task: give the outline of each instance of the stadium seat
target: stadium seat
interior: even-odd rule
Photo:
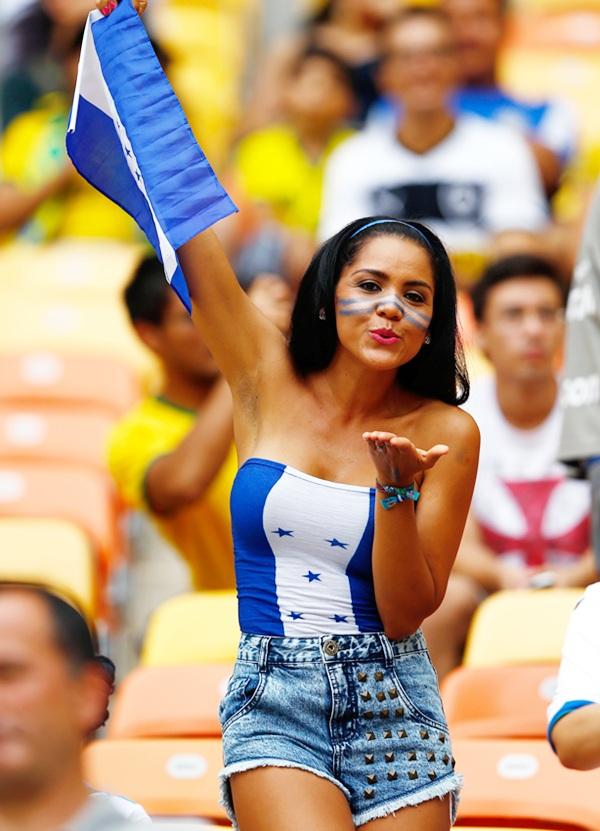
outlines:
[[[497,825],[517,827],[521,824],[531,828],[548,826],[555,829],[600,829],[600,802],[597,797],[600,787],[600,769],[583,772],[563,768],[546,740],[517,740],[456,739],[454,743],[456,770],[464,775],[464,786],[459,804],[457,825]]]
[[[1,298],[3,289],[16,289],[26,296],[41,295],[47,298],[87,298],[94,297],[101,301],[108,298],[119,300],[124,287],[131,277],[145,251],[142,245],[130,244],[108,239],[87,239],[63,238],[44,245],[34,245],[18,240],[0,247],[0,270],[2,277]]]
[[[575,4],[562,0],[563,7],[514,15],[512,24],[508,29],[500,65],[500,78],[502,85],[514,93],[532,101],[548,98],[557,98],[569,103],[576,115],[582,144],[587,148],[600,140],[600,116],[596,105],[598,73],[600,69],[600,8],[577,8]]]
[[[122,416],[135,404],[140,395],[139,383],[133,371],[123,361],[98,355],[63,354],[59,352],[46,350],[40,351],[27,350],[21,353],[0,354],[0,404],[8,404],[21,406],[54,404],[66,407],[86,408],[103,412],[114,418]]]
[[[221,731],[218,716],[218,704],[224,693],[232,668],[231,664],[204,664],[197,666],[139,667],[127,675],[119,687],[109,723],[109,738],[220,737]]]
[[[485,599],[478,608],[470,627],[463,661],[466,666],[481,666],[558,663],[560,659],[563,641],[569,616],[582,594],[584,589],[560,589],[500,591]]]
[[[0,581],[20,581],[46,585],[54,588],[75,600],[82,610],[91,620],[96,612],[96,568],[94,552],[86,535],[80,528],[64,520],[54,519],[0,517]]]
[[[554,691],[558,666],[553,664],[536,666],[476,667],[459,667],[444,678],[442,686],[442,695],[446,714],[453,737],[476,738],[544,738],[546,734],[546,710]]]
[[[106,472],[106,440],[114,421],[105,413],[83,410],[66,410],[48,406],[28,409],[17,407],[4,407],[0,400],[0,462],[38,461],[65,462],[90,467],[98,472]]]
[[[233,662],[236,658],[239,633],[236,594],[232,591],[185,593],[170,599],[159,606],[149,620],[141,656],[141,664],[148,666],[166,666],[205,663]]]
[[[140,803],[150,815],[201,817],[217,820],[227,818],[219,802],[218,772],[222,769],[221,742],[217,739],[146,739],[116,740],[109,739],[93,742],[84,753],[85,778],[90,785],[98,789],[121,794]]]
[[[104,575],[121,553],[114,509],[114,497],[107,477],[89,469],[63,464],[21,462],[17,464],[0,463],[0,516],[39,517],[64,519],[77,525],[86,532],[94,545]]]
[[[156,360],[135,335],[130,325],[122,301],[115,299],[99,301],[97,297],[52,298],[41,295],[28,296],[17,290],[3,289],[0,293],[0,354],[11,354],[28,350],[52,350],[81,355],[100,355],[124,362],[131,367],[138,377],[149,383],[156,373]]]

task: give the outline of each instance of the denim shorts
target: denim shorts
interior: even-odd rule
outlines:
[[[309,771],[334,783],[345,795],[356,826],[437,797],[450,796],[450,817],[454,821],[462,777],[455,773],[451,745],[436,678],[421,631],[404,639],[391,642],[383,633],[371,633],[300,638],[242,635],[235,667],[219,709],[223,735],[224,768],[221,774],[222,803],[236,828],[229,781],[230,775],[263,766],[291,767]]]

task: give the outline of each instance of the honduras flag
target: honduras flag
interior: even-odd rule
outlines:
[[[89,13],[83,41],[78,76],[66,140],[68,154],[81,175],[134,218],[146,235],[164,266],[166,278],[189,311],[191,307],[190,294],[176,256],[177,249],[197,234],[237,209],[218,181],[210,165],[196,141],[182,109],[158,61],[142,23],[130,0],[123,0],[107,18],[97,11]]]

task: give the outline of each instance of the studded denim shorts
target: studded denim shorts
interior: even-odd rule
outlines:
[[[382,633],[296,638],[242,635],[235,667],[219,710],[223,733],[224,770],[221,775],[222,801],[235,827],[229,779],[232,774],[264,766],[291,767],[309,771],[334,783],[348,799],[355,826],[434,798],[451,794],[451,818],[453,822],[462,778],[455,773],[449,736],[436,679],[421,631],[403,640],[391,641]]]

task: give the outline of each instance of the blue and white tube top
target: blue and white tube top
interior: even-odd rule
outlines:
[[[375,603],[372,569],[375,493],[371,488],[332,482],[314,477],[284,464],[260,458],[250,458],[239,468],[231,494],[231,511],[241,632],[265,635],[302,637],[333,633],[352,633],[378,631],[383,629]]]

